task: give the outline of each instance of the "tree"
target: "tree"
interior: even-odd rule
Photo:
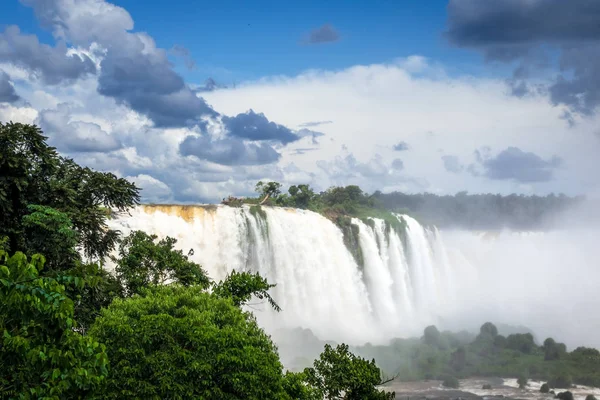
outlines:
[[[466,365],[466,350],[464,346],[460,346],[456,351],[452,353],[450,358],[449,365],[452,370],[457,372],[461,372],[465,369]]]
[[[306,377],[303,371],[296,373],[287,371],[283,378],[283,387],[286,394],[286,399],[295,400],[322,400],[323,396],[318,390],[306,383]]]
[[[290,196],[288,205],[296,208],[303,209],[311,209],[315,208],[315,201],[317,200],[317,196],[314,192],[309,185],[301,184],[297,186],[293,185],[287,190]]]
[[[314,361],[313,367],[304,369],[307,383],[320,392],[321,396],[327,399],[365,400],[388,399],[393,399],[396,394],[377,389],[376,386],[382,385],[381,373],[374,360],[368,361],[351,353],[348,346],[344,344],[339,345],[334,349],[327,343],[318,360]]]
[[[255,187],[255,191],[261,195],[262,199],[261,204],[265,203],[269,198],[273,198],[281,194],[281,184],[277,182],[265,182],[259,181]]]
[[[533,337],[529,332],[524,334],[512,334],[507,337],[507,348],[519,351],[526,354],[531,354],[536,347]]]
[[[45,267],[51,271],[64,271],[73,268],[81,258],[76,249],[78,242],[78,234],[73,228],[72,220],[64,213],[50,207],[35,205],[26,206],[31,213],[22,217],[22,223],[24,232],[25,246],[31,254],[42,254],[47,255],[48,259]]]
[[[69,276],[39,277],[39,271],[43,268],[45,260],[43,256],[34,255],[29,262],[25,255],[19,251],[9,258],[7,251],[0,250],[0,332],[0,393],[11,398],[21,397],[25,398],[74,399],[83,398],[102,385],[108,372],[108,361],[104,347],[90,337],[83,336],[75,330],[74,311],[73,301],[66,296],[66,286],[73,285],[81,287],[85,285],[84,281]]]
[[[548,381],[548,385],[552,388],[556,388],[567,389],[572,387],[572,377],[568,372],[564,371],[560,371],[552,376],[550,380]]]
[[[208,293],[198,286],[167,285],[155,287],[138,296],[126,299],[116,299],[101,315],[90,330],[90,335],[106,344],[108,355],[111,361],[111,372],[105,388],[97,394],[106,399],[134,398],[155,399],[163,398],[176,399],[200,398],[211,399],[277,399],[283,397],[282,368],[276,349],[270,338],[258,326],[252,314],[244,312],[233,304],[231,299],[221,298]]]
[[[488,336],[495,337],[498,335],[498,330],[496,326],[492,323],[490,322],[485,322],[480,328],[480,335],[484,335]]]
[[[432,325],[425,328],[424,333],[423,339],[426,344],[436,347],[440,347],[439,346],[441,335],[438,329],[433,325]]]
[[[78,244],[87,257],[101,259],[107,256],[114,247],[118,236],[117,232],[109,229],[106,223],[107,209],[123,211],[139,203],[139,191],[133,183],[109,173],[103,173],[79,166],[72,160],[59,156],[55,149],[46,143],[47,138],[37,126],[17,123],[0,124],[0,206],[0,237],[7,236],[9,240],[9,249],[14,252],[21,251],[29,255],[33,254],[27,247],[23,217],[31,213],[30,205],[47,206],[66,214],[71,221],[77,234]],[[48,254],[49,266],[56,262]]]
[[[224,298],[231,298],[235,306],[240,306],[244,305],[254,296],[261,300],[265,298],[275,311],[280,311],[280,308],[267,291],[276,285],[269,284],[266,279],[261,276],[257,273],[252,274],[247,272],[236,272],[234,269],[225,279],[217,284],[213,288],[213,292],[216,296]]]
[[[157,241],[157,235],[149,235],[141,231],[134,231],[119,243],[119,257],[114,257],[116,277],[122,283],[124,295],[129,296],[141,293],[142,289],[150,285],[159,285],[171,282],[178,283],[185,286],[196,285],[207,288],[211,282],[201,266],[188,259],[181,250],[176,250],[174,246],[178,240],[168,237]]]
[[[544,354],[544,360],[548,361],[555,360],[559,359],[566,354],[566,345],[562,343],[557,343],[551,338],[547,338],[544,342],[543,346]]]

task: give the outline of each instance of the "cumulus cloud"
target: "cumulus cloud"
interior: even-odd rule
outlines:
[[[189,136],[180,144],[180,153],[185,156],[190,156],[190,155],[216,163],[224,165],[259,165],[277,162],[281,155],[267,143],[258,143],[246,142],[238,138],[213,139],[205,135],[203,136]]]
[[[340,36],[336,29],[330,24],[325,24],[311,31],[308,36],[307,41],[308,44],[318,44],[338,41],[340,38]]]
[[[138,187],[142,188],[141,195],[145,201],[153,203],[163,203],[172,199],[172,191],[167,184],[149,175],[141,174],[140,175],[127,177],[128,180],[135,183]]]
[[[402,141],[393,146],[393,150],[398,151],[405,151],[409,149],[409,144],[404,141]]]
[[[362,65],[334,71],[309,71],[293,77],[264,77],[257,81],[240,83],[235,90],[203,90],[204,103],[167,61],[168,51],[158,48],[150,36],[135,31],[132,18],[126,10],[101,0],[22,0],[35,8],[38,17],[52,32],[58,43],[66,43],[66,54],[88,54],[102,69],[73,81],[63,80],[61,85],[47,85],[24,68],[0,62],[0,67],[9,73],[23,102],[0,104],[0,120],[43,121],[53,142],[59,145],[59,151],[85,165],[135,179],[149,190],[142,194],[147,201],[206,202],[220,200],[222,195],[250,195],[257,180],[276,180],[286,184],[308,183],[321,191],[332,185],[356,184],[368,191],[380,190],[427,191],[438,193],[473,192],[565,192],[571,194],[600,189],[597,176],[599,141],[591,132],[597,131],[598,118],[581,119],[571,131],[555,122],[565,111],[548,104],[549,92],[540,91],[538,96],[508,97],[504,80],[487,77],[458,77],[446,74],[442,66],[417,55],[382,64]],[[441,149],[468,163],[474,149],[485,145],[495,149],[524,148],[551,164],[553,153],[566,161],[558,168],[549,167],[553,179],[524,182],[514,179],[498,179],[480,162],[473,162],[462,174],[448,174],[436,149]],[[399,158],[392,148],[400,130],[410,149]],[[495,159],[499,154],[481,152],[482,160]],[[327,141],[311,128],[322,125]],[[219,86],[208,81],[207,89]],[[219,114],[206,107],[209,102]],[[65,112],[59,104],[69,104]],[[339,152],[343,143],[347,150]]]
[[[44,110],[39,113],[38,120],[36,121],[39,125],[49,137],[50,143],[62,151],[69,152],[108,152],[120,149],[123,146],[117,137],[106,132],[97,124],[83,121],[72,120],[70,116],[72,111],[68,104],[60,104],[55,110]]]
[[[101,0],[24,0],[25,4],[32,6],[41,22],[52,29],[55,37],[80,45],[88,45],[92,42],[97,43],[106,50],[101,62],[100,76],[98,82],[98,92],[129,106],[136,111],[147,116],[159,127],[187,126],[198,122],[202,116],[214,116],[218,114],[202,99],[196,96],[173,69],[165,50],[157,47],[153,39],[145,33],[130,32],[133,28],[133,20],[126,10]]]
[[[12,64],[25,69],[33,76],[48,84],[58,84],[64,82],[71,82],[82,77],[96,72],[96,65],[88,56],[81,54],[67,54],[67,48],[65,44],[60,42],[56,48],[40,43],[36,35],[22,35],[18,26],[8,26],[3,33],[0,33],[0,61]]]
[[[457,156],[449,155],[445,155],[441,157],[444,167],[448,172],[455,173],[459,173],[463,171],[464,167],[459,160]]]
[[[600,2],[593,0],[527,0],[486,1],[470,0],[451,0],[448,6],[448,30],[446,34],[451,43],[459,47],[470,48],[482,52],[487,60],[510,63],[517,61],[518,65],[509,81],[513,95],[522,96],[531,91],[532,87],[526,81],[530,76],[531,71],[550,65],[553,53],[558,51],[560,73],[544,88],[549,92],[552,103],[565,105],[575,112],[587,115],[592,114],[600,102],[600,26],[597,22],[600,18]]]
[[[547,160],[532,152],[526,152],[516,147],[509,147],[499,153],[494,158],[478,153],[478,161],[483,167],[485,176],[494,180],[514,180],[521,183],[542,182],[553,180],[555,170],[560,167],[563,161],[560,157],[554,156]]]
[[[255,113],[252,109],[245,113],[241,113],[234,117],[223,116],[222,121],[229,134],[235,137],[258,141],[262,141],[266,140],[275,141],[285,144],[299,140],[300,137],[284,126],[280,125],[268,120],[263,113]]]
[[[17,94],[13,86],[10,81],[10,78],[6,72],[0,70],[0,103],[4,102],[7,103],[13,103],[19,100],[21,98]]]

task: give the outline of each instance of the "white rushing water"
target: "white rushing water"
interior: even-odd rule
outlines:
[[[502,233],[500,239],[470,232],[440,232],[434,228],[426,228],[409,216],[398,216],[406,226],[404,235],[387,228],[383,220],[362,221],[354,218],[351,223],[358,228],[357,245],[363,260],[359,263],[345,245],[342,231],[325,217],[309,211],[264,207],[260,213],[252,213],[249,207],[237,208],[222,206],[166,206],[141,206],[110,221],[110,225],[126,234],[133,230],[142,230],[160,237],[170,236],[178,239],[177,247],[185,251],[194,250],[192,259],[201,264],[213,280],[222,280],[231,270],[256,271],[277,285],[271,294],[284,311],[275,314],[266,304],[250,304],[260,323],[269,328],[307,328],[320,338],[359,344],[383,342],[394,337],[420,335],[424,327],[431,324],[454,329],[475,328],[485,321],[528,325],[542,335],[556,331],[554,324],[568,317],[576,319],[582,313],[572,312],[574,307],[597,307],[597,300],[586,296],[596,288],[582,281],[582,288],[569,293],[569,299],[575,299],[575,306],[567,300],[556,301],[564,294],[556,291],[568,274],[569,279],[582,279],[585,274],[598,277],[597,270],[584,251],[588,243],[579,239],[575,242],[566,243],[560,234],[522,236]],[[578,331],[560,330],[555,337],[575,335],[580,344],[594,344]],[[561,312],[562,316],[548,320],[549,312]],[[561,253],[556,251],[558,242],[562,243]]]

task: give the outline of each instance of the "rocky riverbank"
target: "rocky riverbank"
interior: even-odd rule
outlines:
[[[555,398],[552,393],[546,394],[540,393],[539,389],[544,382],[530,381],[525,389],[519,389],[516,379],[488,378],[473,378],[460,381],[459,389],[444,388],[441,381],[400,382],[394,381],[386,385],[384,389],[396,391],[396,399],[403,400],[455,400],[459,399],[466,400],[520,399],[525,400],[550,400]],[[584,386],[577,386],[568,390],[573,393],[575,400],[583,400],[590,394],[600,398],[600,389]],[[492,389],[481,389],[485,385],[490,385]]]

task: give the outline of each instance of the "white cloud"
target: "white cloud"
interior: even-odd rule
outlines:
[[[564,164],[553,181],[530,185],[537,192],[562,191],[573,194],[589,192],[600,183],[595,175],[599,162],[596,155],[600,149],[600,141],[591,133],[599,118],[582,119],[572,128],[559,118],[564,110],[550,105],[546,97],[517,98],[508,95],[504,80],[472,77],[450,77],[440,74],[438,66],[428,67],[422,58],[410,57],[402,62],[353,67],[339,71],[310,71],[295,77],[273,77],[247,83],[235,89],[226,89],[204,94],[210,105],[229,114],[235,114],[251,107],[260,110],[283,125],[298,126],[307,121],[335,121],[318,128],[326,135],[319,149],[299,155],[283,154],[282,163],[293,161],[299,168],[318,174],[317,181],[326,184],[329,180],[326,172],[316,166],[317,161],[331,162],[337,156],[343,156],[339,150],[342,143],[359,163],[367,163],[378,153],[388,165],[395,158],[392,147],[400,141],[411,142],[411,149],[403,154],[404,169],[401,175],[409,182],[403,184],[404,190],[454,193],[463,190],[474,192],[522,192],[524,188],[518,182],[499,182],[467,173],[453,174],[445,170],[439,150],[457,157],[466,164],[474,162],[474,150],[488,145],[495,154],[513,145],[546,159],[556,155],[564,159]],[[365,177],[363,185],[372,186],[374,182],[385,186],[385,182]]]
[[[324,134],[315,143],[310,135],[286,146],[275,145],[282,158],[276,163],[264,165],[230,166],[180,154],[180,145],[187,136],[209,135],[213,141],[227,137],[219,118],[207,120],[206,127],[156,129],[148,118],[97,92],[97,77],[89,77],[67,86],[48,87],[37,81],[27,81],[15,68],[17,92],[32,106],[18,107],[3,104],[0,108],[0,120],[33,123],[38,117],[38,111],[58,112],[61,103],[69,104],[69,115],[64,115],[65,121],[90,128],[83,137],[88,140],[95,131],[106,152],[68,153],[74,146],[59,145],[59,150],[92,167],[135,178],[142,187],[151,187],[142,193],[147,201],[217,201],[230,194],[249,195],[257,180],[272,179],[288,184],[308,183],[321,190],[331,185],[357,184],[367,190],[449,193],[465,190],[472,192],[503,192],[543,193],[551,191],[571,193],[600,193],[600,182],[594,172],[598,167],[599,136],[594,135],[597,118],[579,119],[574,129],[559,118],[564,110],[550,106],[547,97],[516,98],[508,94],[503,80],[469,77],[449,77],[440,65],[429,63],[424,57],[414,56],[384,64],[352,67],[337,71],[310,71],[294,77],[269,77],[239,85],[237,89],[225,89],[202,93],[210,105],[224,114],[233,116],[251,109],[264,113],[269,119],[292,129],[299,129],[308,121],[328,121],[314,129]],[[515,146],[547,160],[556,155],[564,160],[551,181],[523,185],[517,181],[489,179],[483,175],[474,176],[465,168],[476,161],[474,150],[489,146],[492,155]],[[445,155],[455,157],[465,166],[463,171],[452,173],[445,169],[443,159]],[[401,152],[402,169],[393,148],[400,142],[410,143],[409,150]]]

